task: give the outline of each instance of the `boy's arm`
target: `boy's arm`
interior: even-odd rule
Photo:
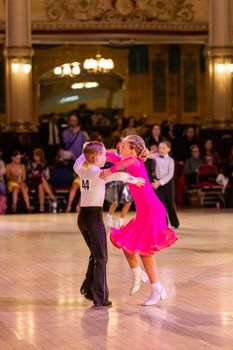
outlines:
[[[74,172],[78,175],[79,175],[79,172],[83,165],[86,159],[85,158],[84,154],[82,153],[76,160],[73,167]]]
[[[106,177],[105,179],[106,183],[114,181],[118,181],[127,182],[132,184],[136,184],[140,186],[145,184],[145,179],[132,176],[125,172],[118,172],[113,174],[112,174]]]

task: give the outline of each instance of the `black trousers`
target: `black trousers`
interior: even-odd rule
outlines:
[[[107,285],[106,274],[106,266],[108,257],[107,248],[107,242],[105,226],[104,226],[102,214],[102,207],[81,207],[78,217],[78,226],[81,232],[90,251],[89,261],[85,279],[82,284],[81,289],[89,294],[93,294],[94,303],[102,303],[108,301],[109,293]]]
[[[178,227],[179,225],[179,221],[176,213],[175,200],[175,191],[173,179],[166,184],[157,188],[156,193],[159,198],[166,208],[170,223],[173,227]]]

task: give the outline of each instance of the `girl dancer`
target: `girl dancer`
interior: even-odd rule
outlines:
[[[153,257],[154,252],[169,246],[175,242],[177,238],[175,234],[166,224],[166,210],[156,195],[149,181],[146,169],[143,163],[147,158],[148,151],[142,138],[136,135],[131,135],[122,140],[120,147],[120,151],[121,157],[107,152],[107,160],[115,164],[110,168],[103,171],[102,177],[106,177],[115,172],[124,169],[130,174],[136,177],[139,176],[146,179],[146,185],[140,188],[129,185],[130,191],[134,200],[136,208],[136,217],[129,221],[129,223],[119,229],[112,228],[110,234],[111,241],[117,248],[122,248],[128,262],[132,270],[134,280],[131,290],[131,294],[135,293],[139,290],[141,282],[146,282],[149,277],[152,289],[150,297],[141,304],[144,306],[157,304],[160,299],[162,300],[166,299],[166,291],[160,283],[156,263]],[[139,253],[147,274],[140,267],[135,253]]]

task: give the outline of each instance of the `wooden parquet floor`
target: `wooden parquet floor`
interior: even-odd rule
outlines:
[[[145,284],[136,295],[130,297],[128,293],[131,283],[131,273],[121,251],[109,244],[108,282],[113,306],[107,310],[92,310],[90,302],[84,300],[79,291],[80,285],[84,276],[87,263],[88,252],[81,235],[76,227],[76,214],[15,215],[0,217],[0,350],[118,350],[152,350],[233,349],[233,211],[221,210],[195,210],[179,211],[181,226],[177,231],[179,239],[173,246],[156,254],[162,281],[167,291],[168,299],[156,306],[143,307],[139,304],[147,297],[150,291],[149,284]],[[134,214],[130,213],[129,218]]]

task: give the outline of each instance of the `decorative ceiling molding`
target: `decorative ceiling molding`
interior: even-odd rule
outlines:
[[[194,18],[194,6],[191,0],[44,0],[46,15],[49,21],[53,22],[62,21],[78,21],[85,22],[89,21],[114,22],[159,22],[163,23],[174,22],[192,22]]]
[[[89,30],[100,31],[107,30],[105,31],[124,30],[134,30],[160,31],[189,31],[208,31],[208,23],[194,23],[196,22],[187,23],[171,22],[167,23],[149,22],[113,22],[92,22],[94,21],[86,22],[76,22],[72,21],[70,22],[36,22],[32,23],[32,30],[66,30],[77,30],[82,31]]]

